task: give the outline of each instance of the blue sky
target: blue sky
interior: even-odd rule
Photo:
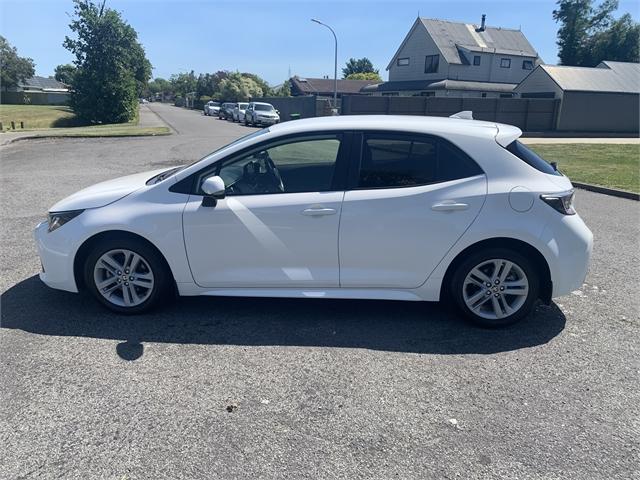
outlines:
[[[239,0],[107,0],[107,5],[121,12],[126,20],[137,30],[148,57],[154,66],[154,76],[168,77],[181,71],[212,72],[223,69],[255,72],[274,85],[287,78],[288,73],[309,77],[333,76],[333,38],[328,30],[309,21],[313,16],[331,25],[337,33],[339,42],[338,60],[340,68],[350,57],[369,57],[386,80],[385,68],[417,16],[478,23],[482,13],[487,13],[487,25],[520,28],[547,63],[557,63],[556,34],[557,26],[552,18],[554,0],[432,1],[417,2],[364,0],[348,1],[332,1],[292,0],[258,2]],[[17,48],[20,54],[35,59],[37,75],[51,76],[56,65],[71,62],[72,56],[61,46],[65,36],[70,34],[68,26],[73,7],[71,0],[0,0],[0,31]],[[638,21],[640,0],[621,1],[617,16],[629,11]]]

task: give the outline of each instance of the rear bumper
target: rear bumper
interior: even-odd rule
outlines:
[[[548,258],[553,286],[552,297],[565,295],[581,287],[584,282],[590,264],[593,246],[593,234],[577,214],[568,216],[556,216],[544,229],[541,238],[548,250]]]

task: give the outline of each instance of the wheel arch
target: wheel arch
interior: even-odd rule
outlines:
[[[540,299],[547,303],[551,302],[553,286],[552,282],[550,269],[547,261],[543,254],[535,247],[524,241],[512,238],[503,237],[482,240],[467,247],[459,253],[449,265],[444,276],[440,289],[440,299],[447,298],[453,275],[458,267],[467,256],[476,252],[490,248],[505,248],[513,250],[532,259],[541,280],[539,295]]]
[[[170,276],[171,280],[171,284],[175,287],[176,284],[174,275],[169,264],[166,259],[164,254],[150,241],[146,238],[138,234],[124,230],[108,230],[96,234],[86,239],[78,249],[74,258],[73,269],[74,279],[79,292],[86,289],[83,272],[84,264],[92,248],[99,242],[105,240],[115,240],[125,238],[134,239],[143,242],[157,253],[162,260],[166,269]]]

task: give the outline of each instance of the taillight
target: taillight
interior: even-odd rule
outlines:
[[[571,191],[554,194],[544,194],[539,197],[550,206],[559,212],[565,215],[573,215],[576,213],[573,207],[574,192],[572,189]]]

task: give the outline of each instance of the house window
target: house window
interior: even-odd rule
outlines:
[[[522,69],[527,70],[532,70],[533,68],[533,61],[529,60],[524,60],[522,64]]]
[[[513,94],[509,93],[502,93],[498,96],[501,98],[512,98],[513,96]]]
[[[482,98],[486,98],[487,97],[487,93],[486,92],[482,92],[481,95]]]
[[[383,91],[382,96],[399,96],[399,92],[384,92]]]
[[[476,54],[473,58],[473,65],[475,66],[479,66],[481,63],[481,56],[477,55]]]
[[[439,54],[435,54],[437,55],[429,55],[425,57],[425,73],[434,73],[438,71],[439,63]]]
[[[397,61],[397,66],[408,66],[410,62],[408,57],[404,58],[398,58]]]
[[[420,96],[427,97],[431,97],[435,96],[435,92],[431,91],[422,91],[424,92],[420,92]]]
[[[511,64],[511,59],[507,58],[502,58],[500,63],[500,67],[503,68],[510,68]]]

